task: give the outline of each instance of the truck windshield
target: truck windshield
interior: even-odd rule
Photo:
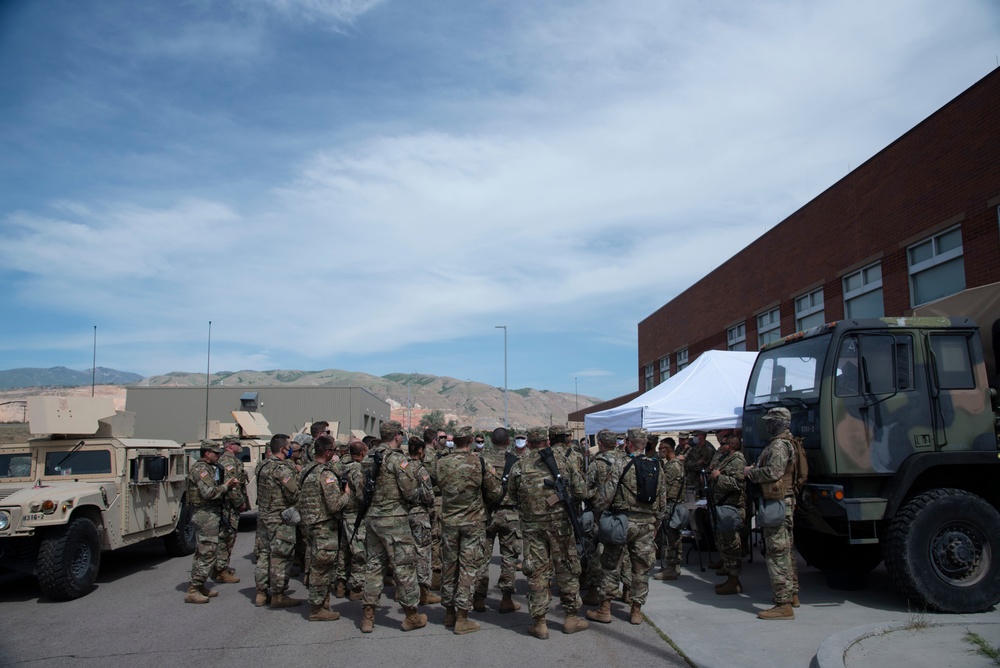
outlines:
[[[818,401],[824,365],[833,334],[824,335],[800,340],[759,353],[749,382],[746,403],[749,407],[766,404],[785,405],[804,405]]]
[[[5,453],[0,455],[0,479],[23,478],[29,478],[31,475],[31,457],[30,453]]]
[[[45,455],[44,477],[57,476],[83,475],[98,474],[111,474],[111,452],[107,450],[86,450],[70,451],[64,450],[62,451],[48,451]]]

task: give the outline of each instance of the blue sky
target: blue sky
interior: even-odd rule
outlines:
[[[408,0],[101,0],[0,1],[0,244],[0,368],[64,366],[89,369],[96,324],[98,365],[146,374],[204,370],[209,320],[212,324],[212,370],[338,368],[373,373],[420,372],[503,385],[503,332],[494,325],[508,325],[509,384],[612,398],[637,388],[636,323],[998,66],[1000,6],[992,0],[895,0],[807,3],[791,1],[463,2]]]

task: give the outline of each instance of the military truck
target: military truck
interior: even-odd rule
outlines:
[[[807,562],[836,576],[865,574],[883,561],[896,586],[918,607],[962,614],[986,610],[1000,602],[1000,464],[997,394],[987,381],[996,374],[994,353],[982,346],[979,326],[970,318],[940,316],[846,320],[822,325],[769,344],[760,351],[748,383],[743,416],[744,441],[749,456],[756,457],[769,441],[762,418],[769,408],[782,405],[791,411],[791,432],[802,439],[809,464],[809,478],[796,506],[794,543]]]
[[[257,494],[256,476],[259,464],[265,458],[270,439],[272,435],[267,419],[260,413],[244,411],[230,411],[236,421],[232,423],[225,423],[214,420],[209,422],[207,440],[223,442],[226,437],[236,437],[243,448],[238,457],[242,462],[248,478],[246,492],[251,511],[256,508]],[[192,463],[200,458],[200,442],[185,443],[183,446],[191,459]]]
[[[44,595],[57,601],[77,598],[91,592],[99,571],[102,551],[114,550],[149,539],[161,538],[170,556],[191,555],[196,547],[190,507],[184,501],[189,460],[181,446],[173,441],[130,438],[135,414],[116,412],[112,399],[84,397],[32,397],[27,400],[32,435],[45,435],[31,440],[26,446],[6,446],[0,453],[0,484],[0,566],[35,575]]]

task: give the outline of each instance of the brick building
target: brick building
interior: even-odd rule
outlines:
[[[639,391],[650,390],[708,349],[754,350],[766,343],[821,323],[845,318],[907,315],[915,306],[970,288],[1000,281],[1000,72],[998,68],[857,168],[638,324]],[[637,395],[631,394],[570,415],[570,420],[582,420],[584,414],[623,403]]]

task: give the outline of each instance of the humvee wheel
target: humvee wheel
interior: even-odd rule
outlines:
[[[942,612],[969,613],[984,611],[1000,602],[1000,513],[981,497],[960,489],[938,489],[922,493],[907,502],[891,521],[885,547],[887,569],[898,587],[910,599]]]
[[[187,556],[194,553],[196,546],[196,528],[192,520],[193,509],[190,504],[184,503],[175,530],[163,538],[165,548],[169,556],[174,557]]]
[[[68,600],[78,598],[90,592],[96,580],[101,560],[101,550],[98,529],[92,521],[84,517],[77,517],[64,527],[51,530],[41,539],[38,558],[38,581],[43,594],[54,600]]]

